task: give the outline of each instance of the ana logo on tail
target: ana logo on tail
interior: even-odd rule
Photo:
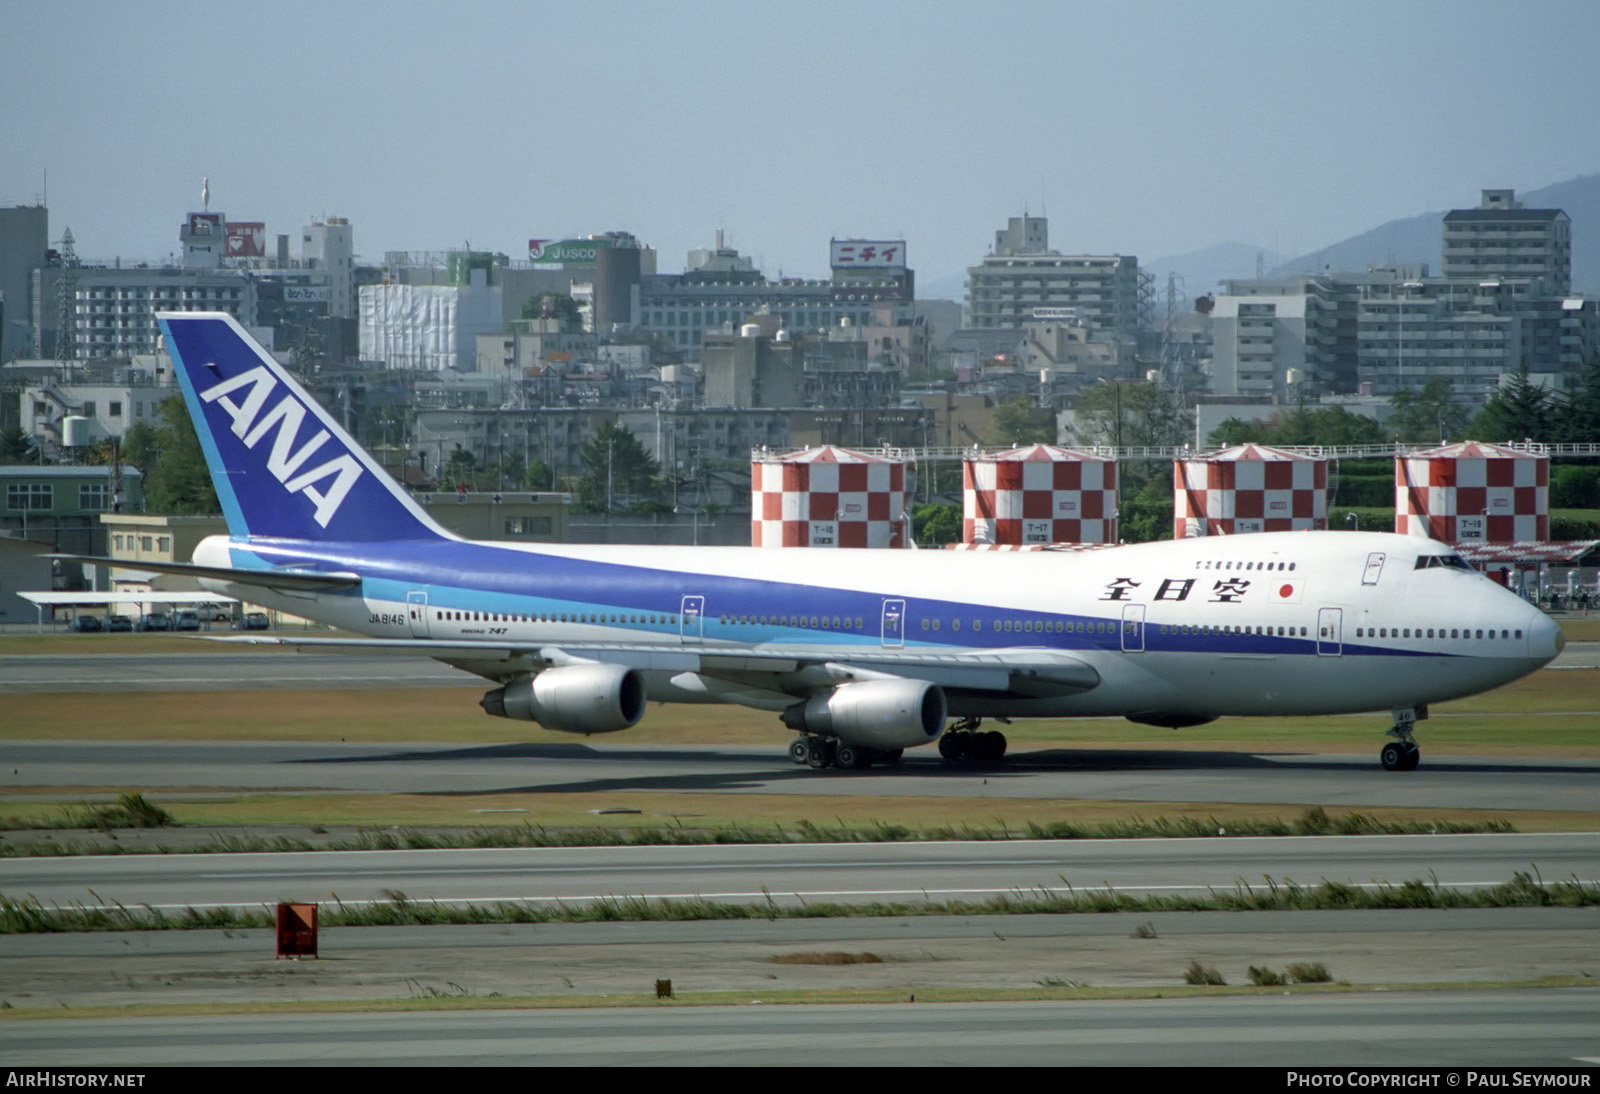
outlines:
[[[262,412],[279,382],[261,365],[199,393],[201,401],[218,404],[233,419],[232,431],[251,450],[276,427],[266,467],[288,492],[304,494],[315,506],[314,519],[325,529],[364,471],[351,454],[343,453],[302,473],[300,469],[331,437],[323,428],[296,450],[295,445],[307,410],[288,393],[270,410]],[[227,397],[248,388],[241,403]],[[324,492],[314,486],[330,478],[334,481]]]

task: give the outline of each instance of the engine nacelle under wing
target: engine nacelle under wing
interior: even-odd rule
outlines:
[[[924,681],[907,679],[848,683],[810,698],[785,712],[782,720],[792,729],[835,736],[854,745],[886,750],[918,746],[935,740],[943,730],[947,715],[947,704],[942,688]]]
[[[646,709],[646,695],[642,678],[636,670],[612,664],[588,664],[554,667],[485,694],[479,704],[491,715],[534,721],[549,729],[588,734],[621,730],[637,724]]]

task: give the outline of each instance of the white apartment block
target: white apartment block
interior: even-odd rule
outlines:
[[[123,357],[155,353],[160,349],[160,332],[154,317],[157,311],[221,311],[231,314],[247,327],[256,324],[257,299],[255,283],[249,272],[228,270],[198,270],[163,267],[156,268],[78,269],[74,315],[77,358]]]
[[[1490,279],[1540,283],[1544,294],[1555,296],[1571,291],[1571,219],[1560,209],[1523,209],[1515,199],[1514,190],[1483,190],[1479,208],[1452,210],[1444,216],[1442,247],[1444,277],[1452,279]]]
[[[1137,338],[1139,327],[1139,271],[1136,257],[1117,255],[1064,255],[1049,250],[1046,218],[1012,218],[1007,229],[997,232],[995,251],[967,271],[966,326],[971,329],[1019,329],[1033,319],[1075,317],[1122,338]]]

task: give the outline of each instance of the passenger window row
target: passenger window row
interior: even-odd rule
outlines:
[[[1195,563],[1197,570],[1275,571],[1295,571],[1297,564],[1293,562],[1269,562],[1222,560],[1200,560]]]
[[[1249,635],[1291,637],[1304,637],[1308,635],[1308,627],[1261,626],[1238,625],[1161,625],[1160,634],[1205,635]]]
[[[1480,628],[1442,628],[1356,627],[1356,638],[1398,638],[1483,639],[1498,639],[1523,638],[1522,629],[1511,630],[1491,628],[1487,630]]]
[[[676,625],[678,621],[677,615],[637,613],[499,613],[445,610],[435,610],[435,621],[525,623],[566,622],[610,624]]]
[[[863,617],[835,616],[773,615],[719,616],[719,624],[743,626],[752,625],[793,627],[807,629],[827,629],[858,630],[863,628]]]

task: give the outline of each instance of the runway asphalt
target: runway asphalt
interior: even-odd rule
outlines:
[[[815,771],[789,762],[781,736],[770,747],[634,745],[621,736],[556,743],[465,745],[438,743],[7,741],[0,771],[0,789],[64,787],[160,788],[164,795],[232,788],[273,792],[337,791],[442,795],[587,793],[624,795],[628,792],[766,794],[802,796],[961,797],[980,803],[1015,798],[1149,802],[1317,803],[1327,807],[1593,811],[1600,808],[1600,760],[1451,757],[1425,749],[1423,765],[1415,772],[1385,772],[1370,755],[1094,749],[1019,750],[997,765],[949,765],[930,749],[910,752],[896,768]],[[516,822],[514,813],[495,822]]]
[[[1592,1078],[1598,1051],[1593,1019],[1600,991],[1582,988],[1542,992],[1495,991],[1068,1002],[771,1006],[754,997],[747,1005],[580,1010],[453,1010],[448,1012],[59,1020],[0,1023],[0,1054],[15,1065],[107,1066],[126,1071],[161,1065],[448,1067],[497,1065],[829,1067],[1166,1066],[1379,1069],[1338,1074],[1342,1085],[1414,1084],[1439,1087],[1553,1079],[1575,1083]],[[1513,1067],[1525,1070],[1482,1076],[1472,1069]],[[1266,1072],[1263,1078],[1284,1085],[1285,1074]]]

